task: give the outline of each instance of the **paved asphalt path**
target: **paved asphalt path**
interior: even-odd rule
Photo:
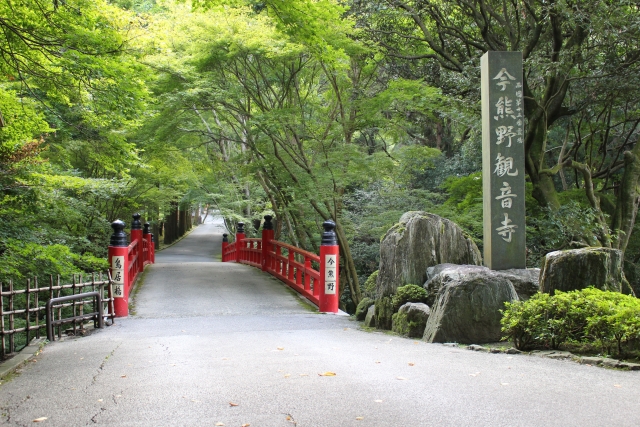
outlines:
[[[431,426],[640,426],[640,372],[624,372],[523,355],[485,354],[360,329],[359,323],[340,316],[317,314],[279,282],[252,267],[218,262],[222,228],[214,222],[200,226],[181,242],[157,254],[156,264],[148,267],[133,306],[135,314],[89,336],[48,344],[42,353],[18,375],[0,386],[0,424],[10,426],[250,426],[254,427]],[[46,420],[34,425],[33,420],[47,416]],[[319,376],[330,371],[336,376]]]

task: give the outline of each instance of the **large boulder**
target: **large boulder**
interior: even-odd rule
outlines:
[[[364,325],[367,327],[374,327],[376,326],[375,313],[375,307],[376,306],[372,305],[368,308],[367,313],[364,321]]]
[[[356,320],[362,321],[365,320],[368,311],[370,307],[374,305],[374,300],[370,298],[366,297],[361,300],[356,309],[356,314],[355,312]]]
[[[375,326],[379,329],[390,330],[392,327],[392,316],[394,312],[393,306],[392,297],[386,296],[376,300],[375,305]]]
[[[498,270],[490,270],[486,267],[473,265],[457,265],[448,263],[431,267],[427,269],[427,280],[423,286],[427,292],[427,298],[426,303],[432,307],[435,302],[437,294],[444,285],[453,281],[458,281],[472,273],[483,273],[491,271],[497,277],[501,277],[510,281],[514,287],[520,300],[527,300],[534,294],[539,291],[539,281],[540,269],[520,269]]]
[[[448,283],[455,281],[459,281],[462,278],[472,273],[482,273],[490,270],[486,267],[477,265],[458,265],[447,263],[427,268],[427,280],[423,286],[427,292],[427,298],[426,302],[429,306],[433,306],[437,297],[438,292]]]
[[[426,304],[420,303],[413,303],[409,302],[401,306],[398,312],[393,315],[392,330],[398,334],[410,337],[422,337],[424,333],[425,328],[430,312],[430,308]]]
[[[393,295],[398,287],[408,284],[423,284],[426,279],[426,271],[428,267],[444,263],[481,265],[482,259],[480,252],[471,238],[467,237],[461,228],[451,221],[426,212],[415,211],[406,213],[400,218],[400,222],[390,229],[383,238],[380,249],[380,267],[376,285],[376,299]]]
[[[502,337],[500,320],[502,316],[499,310],[504,309],[504,303],[518,300],[518,296],[513,285],[509,280],[493,271],[487,269],[483,271],[474,271],[445,283],[438,293],[425,328],[423,339],[429,342],[454,342],[472,344],[476,344],[500,341]]]
[[[540,279],[540,291],[553,294],[556,290],[563,291],[569,291],[582,289],[592,286],[602,290],[615,291],[620,292],[624,288],[628,287],[622,268],[623,255],[621,251],[616,249],[591,247],[578,249],[550,252],[544,257]]]
[[[498,275],[507,279],[512,283],[520,300],[526,301],[540,290],[540,268],[529,268],[527,269],[511,269],[495,271]]]

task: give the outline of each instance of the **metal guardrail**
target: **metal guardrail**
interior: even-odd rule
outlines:
[[[55,326],[67,323],[71,323],[78,320],[87,320],[93,318],[94,320],[94,326],[97,328],[104,328],[104,314],[102,302],[102,297],[101,293],[96,291],[49,299],[46,305],[46,319],[47,339],[50,341],[55,341],[55,336],[53,331]],[[98,311],[53,321],[53,312],[54,305],[70,301],[78,300],[93,297],[95,305],[98,309]]]

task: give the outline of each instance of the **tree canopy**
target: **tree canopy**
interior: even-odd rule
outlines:
[[[0,259],[0,282],[36,274],[60,273],[103,268],[110,222],[139,210],[157,229],[177,209],[208,207],[222,214],[231,233],[240,221],[253,225],[247,234],[256,235],[262,217],[268,213],[276,217],[276,237],[311,251],[318,250],[322,220],[335,220],[342,257],[343,307],[352,310],[367,290],[359,287],[377,267],[379,239],[407,210],[429,210],[459,223],[481,246],[482,230],[479,57],[488,50],[522,51],[524,57],[526,133],[528,265],[535,266],[547,251],[591,244],[623,249],[631,281],[640,258],[640,233],[634,233],[639,197],[638,99],[639,17],[637,4],[619,0],[566,2],[534,0],[516,2],[445,0],[428,2],[413,0],[186,0],[25,0],[0,4]],[[30,259],[68,259],[36,267]]]

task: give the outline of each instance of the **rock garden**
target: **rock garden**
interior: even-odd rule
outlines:
[[[472,240],[453,222],[426,212],[408,212],[402,216],[399,223],[388,231],[381,242],[380,269],[371,275],[364,287],[371,294],[357,305],[356,317],[366,327],[390,331],[407,337],[420,338],[428,342],[467,347],[471,350],[495,352],[528,353],[545,357],[574,360],[586,364],[635,370],[640,369],[640,300],[636,298],[622,271],[622,257],[619,250],[593,247],[547,253],[540,269],[516,269],[495,271],[483,266],[480,252]]]

